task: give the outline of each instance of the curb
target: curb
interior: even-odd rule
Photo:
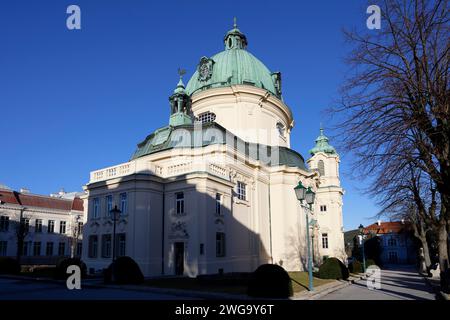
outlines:
[[[339,290],[351,285],[357,281],[364,278],[362,276],[360,277],[351,277],[346,280],[335,280],[338,282],[333,282],[329,284],[325,284],[318,287],[319,290],[316,290],[312,292],[306,291],[293,296],[291,300],[315,300],[320,298],[331,293]]]

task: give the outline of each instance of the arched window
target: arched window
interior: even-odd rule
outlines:
[[[285,126],[280,122],[279,121],[276,125],[278,132],[280,136],[284,137],[285,133]]]
[[[323,160],[319,160],[318,163],[318,170],[321,176],[325,176],[325,169],[324,162]]]
[[[202,123],[214,122],[216,118],[216,115],[214,113],[210,112],[206,112],[201,114],[197,117],[197,121],[201,122]]]

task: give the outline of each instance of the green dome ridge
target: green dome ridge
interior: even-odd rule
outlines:
[[[316,143],[314,148],[313,148],[308,152],[312,155],[313,155],[317,153],[322,152],[329,154],[337,154],[337,153],[334,147],[329,144],[329,139],[324,134],[324,130],[322,127],[320,130],[320,135],[316,138],[315,143]]]
[[[224,87],[239,84],[252,85],[264,89],[277,96],[277,91],[275,87],[272,74],[264,64],[249,52],[244,49],[237,49],[225,50],[211,57],[212,63],[212,70],[211,75],[206,81],[201,79],[199,75],[199,70],[196,71],[189,81],[186,88],[187,93],[191,95],[199,91],[219,87]]]
[[[200,91],[220,87],[225,87],[239,84],[255,86],[268,91],[280,99],[282,99],[281,90],[281,74],[278,72],[272,72],[258,59],[246,50],[247,44],[247,38],[237,27],[236,22],[233,28],[225,35],[224,40],[225,50],[216,54],[210,58],[206,57],[202,57],[196,71],[189,81],[186,87],[186,92],[191,95]]]

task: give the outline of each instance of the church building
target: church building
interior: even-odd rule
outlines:
[[[202,274],[237,272],[253,272],[260,264],[271,263],[281,265],[288,271],[305,270],[307,265],[306,213],[310,220],[310,233],[314,264],[319,265],[324,257],[336,257],[344,261],[345,257],[342,216],[342,197],[344,192],[340,185],[339,172],[339,157],[322,130],[306,163],[302,155],[290,148],[290,136],[294,121],[291,109],[283,100],[281,74],[270,70],[247,50],[248,40],[236,25],[223,38],[224,50],[211,57],[201,57],[196,71],[185,86],[180,71],[180,80],[169,98],[170,116],[167,123],[155,130],[142,140],[128,162],[91,172],[89,181],[85,186],[85,223],[83,231],[83,259],[91,272],[97,272],[108,266],[114,257],[129,256],[137,262],[145,276],[178,275],[193,277]],[[311,212],[297,200],[294,189],[299,183],[316,193]]]

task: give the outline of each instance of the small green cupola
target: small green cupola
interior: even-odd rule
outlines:
[[[323,152],[327,154],[336,155],[337,155],[337,153],[334,147],[329,144],[329,139],[324,134],[324,130],[321,126],[320,131],[320,135],[316,138],[315,143],[315,147],[310,150],[309,153],[314,156],[316,153]]]
[[[169,98],[171,110],[169,125],[175,126],[193,123],[193,116],[191,108],[191,100],[190,96],[186,92],[184,84],[181,77],[185,74],[185,70],[179,70],[180,79],[178,83],[176,88],[173,93]]]
[[[246,36],[238,29],[236,21],[236,18],[234,18],[234,22],[233,29],[227,32],[227,33],[224,38],[225,49],[227,50],[234,49],[246,49],[248,43],[247,40]]]

